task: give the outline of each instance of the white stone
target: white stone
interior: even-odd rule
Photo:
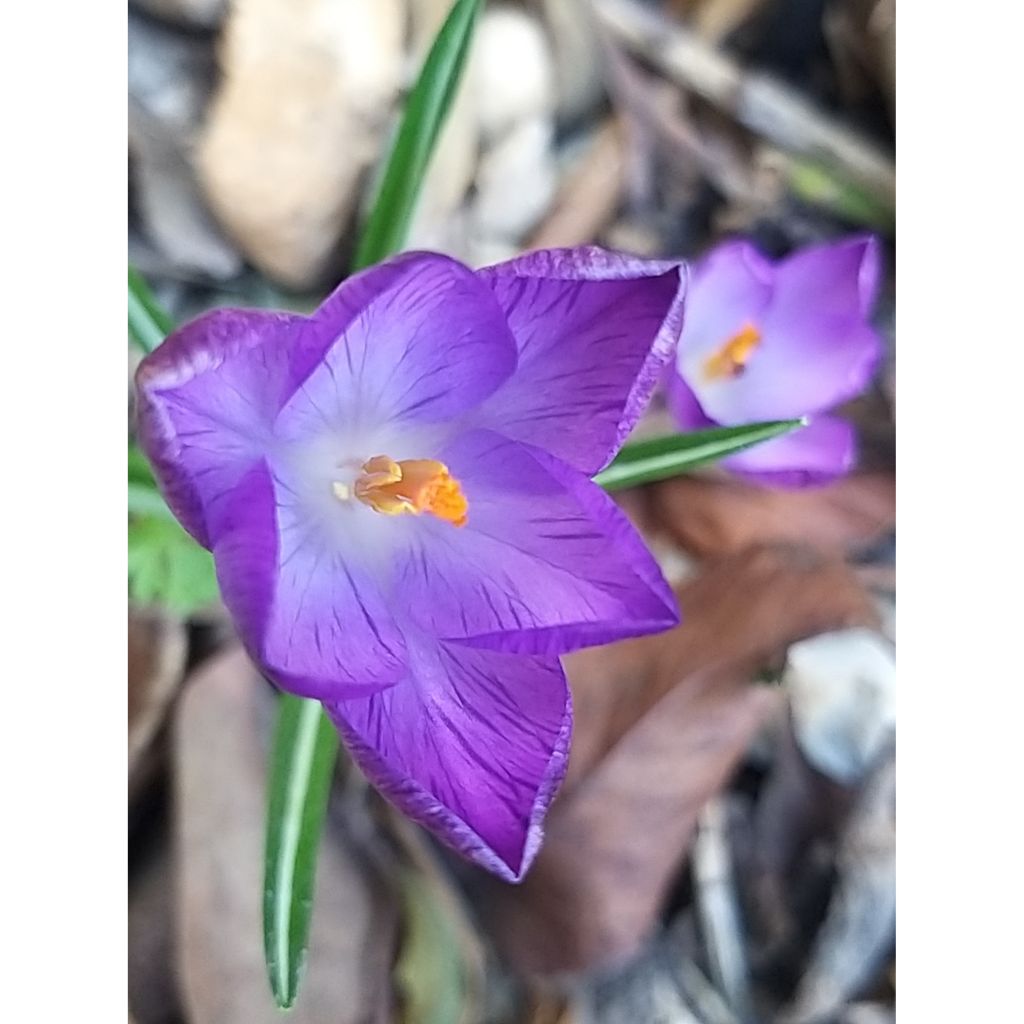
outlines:
[[[604,95],[602,72],[604,62],[592,7],[589,0],[541,0],[546,22],[549,28],[555,53],[554,65],[557,90],[557,115],[560,121],[577,122],[588,116],[599,106]]]
[[[541,114],[519,124],[485,154],[481,162],[477,179],[477,192],[473,205],[474,226],[479,234],[518,241],[533,227],[550,207],[557,188],[558,176],[552,150],[554,129],[550,117]]]
[[[222,40],[223,79],[199,147],[198,162],[201,179],[215,213],[253,262],[279,282],[300,289],[317,283],[351,221],[367,171],[377,161],[401,82],[406,10],[401,0],[234,0]]]
[[[790,646],[782,682],[789,694],[796,736],[803,752],[811,764],[838,782],[849,784],[859,780],[895,731],[895,661],[893,646],[874,631],[858,628],[820,635]]]
[[[556,93],[552,55],[546,34],[537,19],[520,10],[505,6],[487,7],[481,18],[474,42],[470,65],[480,127],[487,139],[498,139],[519,122],[537,115],[553,113]]]

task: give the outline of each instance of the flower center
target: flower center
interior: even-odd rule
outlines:
[[[468,503],[457,480],[451,477],[447,466],[435,460],[413,459],[396,462],[386,455],[377,455],[362,464],[361,471],[351,487],[341,482],[333,483],[334,494],[339,500],[347,501],[354,497],[377,512],[387,515],[430,513],[458,527],[464,526],[467,521]]]
[[[704,376],[711,381],[726,377],[733,378],[742,374],[753,353],[761,343],[762,337],[760,331],[752,324],[748,323],[703,362]]]

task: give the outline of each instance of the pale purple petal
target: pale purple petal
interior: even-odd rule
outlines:
[[[505,313],[519,349],[518,371],[486,404],[476,421],[515,439],[544,448],[588,475],[594,474],[610,462],[646,406],[663,366],[672,358],[682,325],[685,285],[679,263],[647,261],[591,247],[540,251],[478,272],[479,278],[491,287]]]
[[[358,432],[400,422],[435,423],[453,418],[478,405],[507,379],[516,367],[516,345],[493,293],[468,268],[446,256],[413,252],[369,271],[342,286],[303,327],[303,346],[323,356],[277,419],[277,434],[290,440],[331,430]]]
[[[301,509],[290,492],[262,460],[245,475],[223,503],[211,525],[214,533],[213,552],[222,595],[247,649],[275,682],[291,692],[325,700],[364,695],[394,683],[406,673],[405,641],[384,601],[374,570],[351,551],[342,552]]]
[[[137,372],[139,441],[151,463],[167,503],[185,528],[205,547],[212,546],[208,525],[209,506],[222,499],[264,453],[274,416],[297,382],[291,357],[303,318],[288,314],[223,309],[211,311],[172,333],[155,351],[144,359]]]
[[[781,437],[760,444],[723,460],[721,466],[753,482],[771,486],[795,488],[825,484],[846,474],[854,467],[856,460],[856,439],[853,427],[846,421],[828,416],[819,416],[806,426]]]
[[[527,871],[542,841],[542,820],[565,774],[571,729],[571,699],[558,659],[523,657],[440,644],[422,644],[415,649],[409,677],[396,686],[368,698],[325,705],[364,774],[398,809],[464,856],[509,882],[518,882]]]
[[[677,605],[656,564],[631,524],[607,495],[580,472],[544,452],[487,431],[476,431],[457,440],[442,456],[469,500],[468,523],[461,529],[429,516],[422,517],[407,555],[398,562],[397,588],[418,626],[436,636],[494,649],[533,654],[559,654],[582,647],[666,629],[678,623]]]

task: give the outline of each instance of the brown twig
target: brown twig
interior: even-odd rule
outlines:
[[[592,241],[614,216],[622,195],[625,181],[625,146],[622,127],[615,118],[609,118],[599,129],[592,143],[564,179],[552,208],[528,240],[526,249],[538,249],[581,245]]]
[[[764,74],[746,70],[685,27],[648,10],[634,0],[591,0],[600,22],[631,49],[677,83],[733,117],[749,131],[798,156],[830,166],[843,177],[856,184],[890,211],[895,205],[895,168],[892,159],[863,135],[831,119],[789,87]]]

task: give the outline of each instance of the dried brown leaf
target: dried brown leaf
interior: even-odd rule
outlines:
[[[262,864],[266,802],[266,757],[274,707],[272,694],[240,648],[219,655],[191,679],[179,704],[175,740],[179,950],[182,991],[191,1024],[279,1024],[281,1016],[271,996],[262,947]],[[327,827],[319,858],[308,965],[297,1003],[288,1016],[291,1022],[382,1022],[389,1019],[389,974],[395,940],[394,902],[368,868],[354,855],[338,827]]]
[[[184,625],[177,619],[157,609],[132,608],[128,614],[128,752],[129,804],[141,792],[155,767],[153,744],[183,678],[187,653],[187,639]]]
[[[718,45],[739,28],[751,21],[766,4],[766,0],[704,0],[697,11],[694,20],[696,31],[710,43]]]
[[[535,249],[582,245],[591,242],[615,215],[625,184],[626,161],[624,131],[619,122],[610,117],[597,131],[591,144],[565,176],[557,194],[553,208],[529,238],[526,249]]]
[[[148,838],[145,849],[132,848],[128,894],[128,999],[133,1019],[139,1024],[181,1024],[183,1017],[177,989],[174,936],[173,865],[169,840],[165,827],[158,827]]]
[[[686,551],[699,556],[713,556],[737,552],[751,544],[779,542],[804,543],[826,550],[848,553],[867,547],[895,529],[895,478],[890,472],[853,475],[826,487],[792,491],[757,487],[736,480],[707,477],[681,477],[654,486],[652,497],[653,515]]]
[[[779,691],[751,684],[759,669],[777,657],[794,640],[840,626],[873,621],[871,603],[846,567],[804,547],[762,547],[719,561],[677,591],[685,623],[669,633],[587,651],[566,659],[576,707],[575,738],[567,781],[549,816],[545,843],[530,874],[518,889],[491,883],[488,908],[499,946],[521,972],[551,973],[604,966],[632,955],[653,926],[671,883],[687,853],[701,806],[726,783],[757,729],[782,703]]]

